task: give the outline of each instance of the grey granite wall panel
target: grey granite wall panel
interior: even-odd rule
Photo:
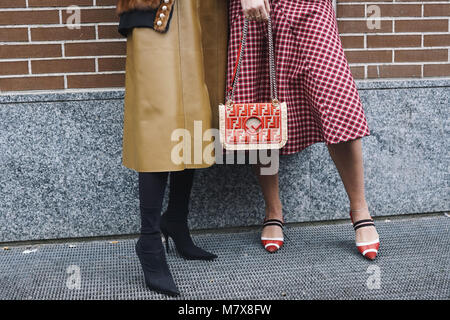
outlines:
[[[0,242],[27,240],[126,234],[135,233],[139,231],[137,173],[121,166],[123,91],[93,91],[85,92],[14,94],[0,95]],[[363,139],[367,197],[373,216],[443,211],[450,210],[449,187],[449,125],[450,79],[357,82],[372,135]],[[299,154],[281,158],[281,194],[287,222],[339,219],[348,218],[348,201],[338,174],[323,142],[308,148]],[[264,207],[259,188],[249,166],[243,165],[219,165],[198,171],[192,198],[190,223],[193,228],[214,228],[260,224],[264,215]]]

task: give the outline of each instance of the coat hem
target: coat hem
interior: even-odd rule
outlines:
[[[122,162],[122,166],[128,169],[138,172],[168,172],[183,171],[189,169],[205,169],[211,167],[215,165],[215,163],[213,164],[193,165],[175,166],[172,168],[165,166],[167,167],[155,168],[156,167],[147,168],[140,166],[129,165]]]

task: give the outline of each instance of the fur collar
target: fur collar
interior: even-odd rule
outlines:
[[[156,9],[160,6],[161,2],[161,0],[118,0],[118,3],[116,9],[116,14],[119,15],[126,11],[128,11],[137,9],[146,10],[152,10]]]

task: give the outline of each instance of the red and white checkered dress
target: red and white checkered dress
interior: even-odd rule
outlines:
[[[277,70],[278,97],[281,102],[286,102],[288,107],[288,143],[279,153],[284,155],[299,152],[308,146],[317,142],[324,142],[330,144],[353,140],[370,134],[360,98],[341,44],[332,0],[271,0],[274,39]],[[251,21],[239,80],[235,90],[234,102],[245,103],[270,101],[269,69],[267,37],[267,23]],[[240,0],[229,0],[230,39],[228,54],[228,69],[227,84],[231,85],[233,72],[239,49],[244,19]]]

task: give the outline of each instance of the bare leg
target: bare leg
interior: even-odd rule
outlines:
[[[353,217],[356,222],[362,219],[368,219],[370,216],[365,197],[363,160],[361,139],[357,139],[352,141],[336,144],[327,145],[331,157],[334,162],[339,173],[350,201],[350,208],[353,210],[365,209],[353,213]],[[374,240],[379,237],[375,227],[368,227],[364,228],[356,229],[356,242],[365,242]]]
[[[272,175],[261,175],[260,168],[263,166],[258,164],[252,166],[253,170],[256,175],[258,180],[261,187],[266,206],[265,211],[265,215],[266,219],[276,219],[280,220],[284,222],[283,218],[281,201],[279,195],[279,178],[278,174]],[[268,226],[263,229],[262,237],[277,238],[283,237],[282,229],[277,226]]]

